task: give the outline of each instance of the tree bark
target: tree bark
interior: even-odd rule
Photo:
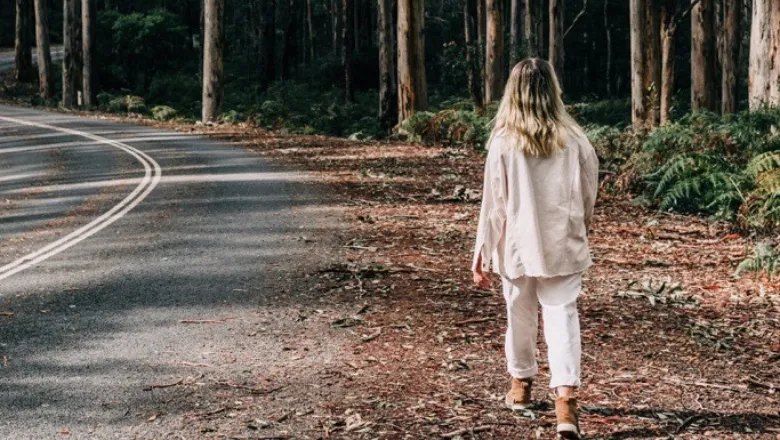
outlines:
[[[395,77],[394,49],[393,13],[392,0],[378,0],[378,17],[380,76],[379,80],[380,86],[379,94],[380,98],[379,107],[379,119],[385,129],[389,131],[397,122],[398,113],[396,108],[398,101],[395,95],[397,88]]]
[[[613,64],[612,45],[612,27],[609,20],[608,8],[609,4],[609,0],[604,0],[604,9],[603,11],[604,23],[606,34],[606,75],[605,79],[606,85],[606,95],[611,98],[613,96],[612,87],[612,68]]]
[[[261,87],[264,91],[276,78],[276,23],[275,19],[276,13],[276,0],[265,0],[263,6],[263,41],[262,60]]]
[[[712,111],[717,111],[716,90],[716,36],[714,32],[715,10],[714,0],[701,0],[693,9],[691,15],[692,24],[691,69],[692,80],[691,101],[693,111],[707,110]]]
[[[563,43],[564,29],[564,0],[549,0],[549,41],[548,58],[562,84],[564,79],[564,57],[565,55]]]
[[[95,16],[95,0],[82,0],[82,86],[83,106],[88,109],[93,108],[95,101],[95,94],[93,80],[93,51],[94,31],[93,20]]]
[[[336,54],[340,53],[342,45],[342,14],[340,5],[342,0],[332,0],[332,6],[331,10],[332,14],[331,19],[332,33],[332,37],[333,53]]]
[[[770,15],[772,0],[753,0],[749,68],[749,102],[751,110],[755,110],[769,103],[770,81],[771,62],[769,56],[771,41],[771,19]]]
[[[465,0],[464,5],[464,20],[468,85],[471,99],[475,106],[479,108],[483,106],[482,87],[481,66],[479,54],[480,49],[477,37],[477,0]]]
[[[65,108],[73,108],[76,104],[76,95],[78,86],[77,79],[77,67],[76,56],[77,44],[76,19],[77,15],[76,0],[64,0],[63,31],[63,62],[62,67],[63,71],[62,80],[62,106]]]
[[[769,80],[770,84],[769,97],[769,105],[775,107],[780,107],[780,1],[775,0],[772,4],[770,24],[772,24],[771,35],[771,41],[769,57],[771,61]]]
[[[525,21],[524,13],[525,11],[525,0],[511,0],[510,13],[510,58],[509,63],[510,69],[519,62],[524,46],[523,42],[524,36],[522,27]]]
[[[215,122],[222,110],[224,95],[224,60],[223,56],[225,36],[224,31],[224,22],[225,0],[206,0],[204,12],[205,21],[204,48],[204,59],[202,109],[202,119],[203,123]]]
[[[16,9],[15,26],[15,77],[18,82],[30,82],[33,78],[32,55],[30,32],[31,21],[29,4],[29,0],[15,0]]]
[[[674,93],[675,59],[675,28],[673,22],[677,5],[677,0],[663,0],[663,8],[661,14],[661,27],[662,57],[660,103],[660,124],[663,125],[671,121],[671,116],[672,98]]]
[[[722,30],[723,40],[722,69],[722,102],[721,111],[725,114],[734,113],[738,111],[739,99],[739,73],[741,40],[742,0],[723,0],[724,4],[724,21]]]
[[[524,9],[524,23],[523,27],[524,33],[524,42],[528,57],[535,57],[539,56],[538,45],[538,35],[536,31],[536,23],[538,19],[539,12],[537,8],[537,0],[525,0]]]
[[[399,121],[404,121],[408,119],[417,111],[427,110],[428,105],[427,86],[425,69],[424,30],[424,2],[415,0],[398,0],[398,99]]]
[[[353,63],[354,39],[355,39],[353,22],[354,8],[353,0],[343,0],[342,5],[342,49],[342,64],[345,74],[345,98],[346,102],[350,103],[354,102]]]
[[[504,66],[504,38],[501,0],[486,0],[486,15],[487,23],[485,63],[485,105],[501,99],[505,81]]]
[[[646,113],[643,82],[645,66],[644,58],[645,42],[645,8],[643,4],[640,0],[630,0],[630,25],[631,63],[632,119],[633,125],[636,130],[640,130],[644,129],[646,118]]]
[[[295,18],[296,5],[296,0],[289,0],[287,7],[287,19],[284,32],[284,46],[282,56],[282,78],[286,80],[291,78],[293,69],[296,64],[297,52],[298,52],[297,21]]]
[[[36,19],[36,44],[40,91],[40,96],[45,99],[51,99],[54,94],[52,80],[51,64],[52,63],[50,47],[47,0],[34,0],[35,13]]]
[[[309,60],[312,61],[315,59],[315,32],[313,20],[312,0],[307,0],[306,4],[307,8],[306,13],[307,20],[308,38]]]
[[[660,119],[660,89],[662,81],[662,58],[660,12],[660,0],[646,0],[644,37],[645,41],[645,56],[644,60],[645,64],[643,83],[645,100],[646,124],[649,128],[658,126]]]

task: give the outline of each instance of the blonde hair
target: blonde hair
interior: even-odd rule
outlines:
[[[582,133],[582,129],[567,112],[561,97],[561,87],[553,68],[547,61],[535,58],[520,61],[511,71],[494,123],[494,127],[491,134],[491,141],[496,136],[506,136],[517,140],[516,145],[527,155],[537,157],[546,157],[566,148],[567,142],[572,136],[576,137]]]

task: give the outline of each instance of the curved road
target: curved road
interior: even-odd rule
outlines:
[[[88,438],[162,438],[164,433],[139,433],[138,427],[157,415],[175,412],[159,392],[144,391],[145,387],[197,376],[204,383],[243,374],[256,381],[270,371],[284,369],[285,337],[304,329],[286,314],[296,315],[299,306],[287,290],[296,288],[301,269],[324,263],[327,243],[300,239],[332,233],[335,218],[298,174],[274,168],[251,151],[187,135],[0,105],[0,397],[0,439]],[[308,353],[301,366],[328,364],[340,348],[337,338]],[[252,359],[250,372],[243,363],[225,359]]]

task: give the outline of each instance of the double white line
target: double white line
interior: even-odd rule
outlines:
[[[9,264],[0,267],[0,281],[43,261],[69,248],[93,235],[121,218],[147,197],[160,181],[162,173],[159,164],[144,152],[123,143],[85,132],[18,119],[0,116],[0,121],[50,130],[81,137],[125,151],[139,161],[144,166],[145,174],[141,182],[129,195],[107,212],[86,225],[37,251],[24,256]]]

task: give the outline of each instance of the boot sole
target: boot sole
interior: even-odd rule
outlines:
[[[579,431],[576,425],[570,424],[558,424],[557,429],[558,439],[571,440],[579,440],[580,438]]]
[[[505,401],[505,407],[513,411],[523,411],[528,409],[532,406],[530,403],[526,404],[515,403],[507,401]]]

